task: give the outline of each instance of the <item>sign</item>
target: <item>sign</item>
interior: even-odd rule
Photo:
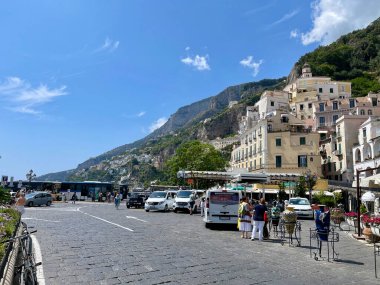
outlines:
[[[8,176],[3,175],[1,181],[1,185],[4,186],[6,185],[8,180]]]

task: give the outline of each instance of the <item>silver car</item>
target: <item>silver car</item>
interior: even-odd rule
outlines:
[[[50,206],[52,202],[52,197],[50,193],[42,192],[34,192],[32,193],[26,194],[25,199],[26,197],[26,201],[25,205],[30,207],[33,206],[38,206],[43,205]]]

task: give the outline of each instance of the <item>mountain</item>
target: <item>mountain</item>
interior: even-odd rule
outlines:
[[[311,67],[314,75],[329,76],[334,80],[348,80],[352,82],[352,96],[364,96],[370,91],[380,91],[379,79],[380,73],[380,18],[364,29],[355,31],[341,37],[335,42],[327,46],[322,46],[313,51],[302,56],[295,64],[287,78],[270,79],[236,85],[227,88],[218,94],[178,109],[163,126],[144,138],[135,142],[118,147],[96,157],[88,159],[73,170],[49,174],[39,177],[40,180],[86,180],[121,181],[140,185],[144,182],[162,178],[162,166],[165,161],[174,154],[175,150],[181,143],[193,139],[205,141],[237,134],[241,116],[245,114],[246,106],[252,105],[259,100],[261,93],[265,90],[282,89],[286,84],[295,81],[300,74],[302,67],[306,61]],[[227,159],[231,150],[225,150],[225,155]],[[239,102],[231,107],[228,105],[234,101]]]
[[[81,180],[80,176],[85,180],[91,179],[102,180],[114,180],[115,176],[96,170],[97,174],[83,175],[90,169],[106,161],[110,161],[114,158],[121,156],[129,157],[139,155],[145,152],[154,155],[160,155],[160,157],[153,159],[159,161],[165,159],[173,153],[176,146],[181,143],[180,136],[185,133],[187,138],[209,140],[219,137],[235,134],[238,129],[238,120],[245,112],[245,107],[247,103],[252,102],[252,98],[256,96],[256,102],[263,90],[272,89],[280,89],[284,86],[285,78],[278,79],[267,79],[256,82],[251,82],[229,87],[216,95],[180,108],[175,113],[171,115],[168,121],[161,127],[142,139],[134,142],[130,144],[126,144],[111,150],[96,157],[89,159],[78,165],[76,169],[65,172],[53,173],[40,176],[38,179],[43,181],[60,180]],[[241,103],[228,109],[229,104],[235,101]],[[165,150],[170,144],[171,148]],[[203,124],[205,120],[209,122]]]

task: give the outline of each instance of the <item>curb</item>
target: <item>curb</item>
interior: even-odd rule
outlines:
[[[3,278],[0,281],[0,285],[11,285],[13,284],[14,274],[16,263],[17,258],[19,250],[20,243],[20,239],[16,239],[12,246],[12,249],[8,257],[7,264],[4,270]],[[20,222],[18,229],[16,233],[16,237],[22,234],[22,225]]]

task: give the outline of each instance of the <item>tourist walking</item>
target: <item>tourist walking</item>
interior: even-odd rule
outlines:
[[[18,198],[16,198],[16,202],[15,204],[17,211],[19,211],[21,215],[24,214],[25,210],[24,206],[25,206],[26,201],[24,193],[20,193]]]
[[[196,196],[195,192],[192,192],[189,198],[190,198],[189,207],[189,212],[191,216],[193,214],[193,210],[196,198]]]
[[[72,198],[71,199],[73,204],[75,204],[75,203],[77,199],[76,191],[75,193],[74,191]]]
[[[239,226],[239,230],[241,233],[241,238],[245,238],[247,239],[249,238],[248,234],[251,230],[251,214],[249,209],[249,205],[247,202],[247,197],[243,197],[241,200],[241,204],[240,202],[238,213],[240,221]]]
[[[117,193],[115,196],[114,202],[115,204],[116,209],[119,209],[119,207],[121,200],[120,202],[121,199],[119,198],[121,198],[119,194]]]
[[[254,209],[253,216],[253,228],[251,238],[252,241],[255,239],[257,228],[259,232],[259,240],[262,241],[263,239],[263,228],[265,223],[264,220],[264,215],[267,211],[267,208],[265,204],[265,199],[263,198],[260,199],[260,204],[256,205]]]

